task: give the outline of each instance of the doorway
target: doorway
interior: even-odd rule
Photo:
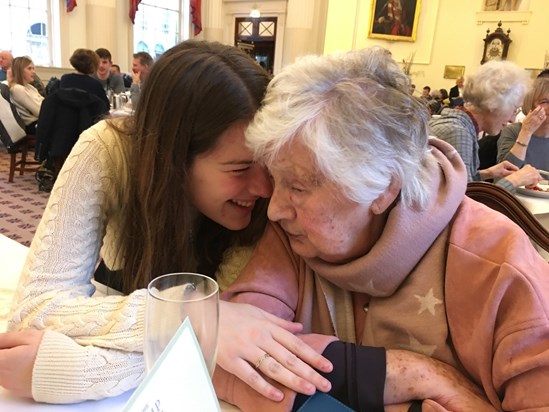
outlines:
[[[235,18],[235,45],[244,51],[252,57],[269,72],[273,73],[275,50],[275,46],[277,23],[277,17],[262,17],[258,18],[246,17],[242,18]]]

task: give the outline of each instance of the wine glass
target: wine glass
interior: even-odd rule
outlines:
[[[160,276],[149,283],[146,304],[144,353],[146,370],[150,372],[153,366],[181,325],[188,316],[198,341],[209,373],[211,377],[215,368],[216,360],[219,311],[219,289],[216,281],[204,275],[193,273],[173,273]]]

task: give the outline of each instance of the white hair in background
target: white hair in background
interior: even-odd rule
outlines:
[[[480,67],[475,74],[468,76],[466,79],[463,91],[463,99],[467,108],[475,108],[481,111],[509,110],[521,105],[525,95],[531,83],[530,77],[526,70],[511,62],[507,61],[489,61]]]
[[[283,146],[297,139],[307,146],[313,155],[321,177],[335,184],[347,198],[360,203],[369,204],[383,193],[393,178],[401,185],[401,202],[423,208],[428,199],[427,185],[430,179],[425,164],[434,160],[427,147],[429,113],[424,105],[409,94],[410,81],[392,58],[389,51],[380,47],[366,49],[325,56],[307,56],[286,67],[270,84],[263,105],[246,132],[248,145],[259,159],[268,166],[276,161],[277,154]]]

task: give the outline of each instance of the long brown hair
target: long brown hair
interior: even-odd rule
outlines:
[[[122,250],[124,254],[123,291],[127,293],[146,286],[151,279],[164,273],[185,270],[200,270],[212,277],[224,250],[234,242],[247,243],[255,240],[263,230],[266,221],[265,202],[258,202],[250,227],[234,233],[201,215],[197,217],[189,195],[189,171],[196,156],[213,148],[221,134],[229,127],[237,122],[251,119],[259,107],[270,76],[248,56],[234,47],[202,41],[187,41],[169,50],[154,64],[144,85],[133,117],[127,121],[124,128],[131,145],[127,212],[123,230]]]
[[[17,57],[13,60],[11,69],[11,73],[12,79],[9,83],[10,88],[11,87],[16,84],[25,85],[24,78],[23,74],[26,67],[33,63],[33,62],[29,57],[25,56],[20,56],[22,57]]]

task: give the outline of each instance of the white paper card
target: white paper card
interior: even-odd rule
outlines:
[[[148,375],[135,391],[124,408],[124,412],[216,411],[220,411],[220,407],[197,340],[188,318],[183,323]]]

